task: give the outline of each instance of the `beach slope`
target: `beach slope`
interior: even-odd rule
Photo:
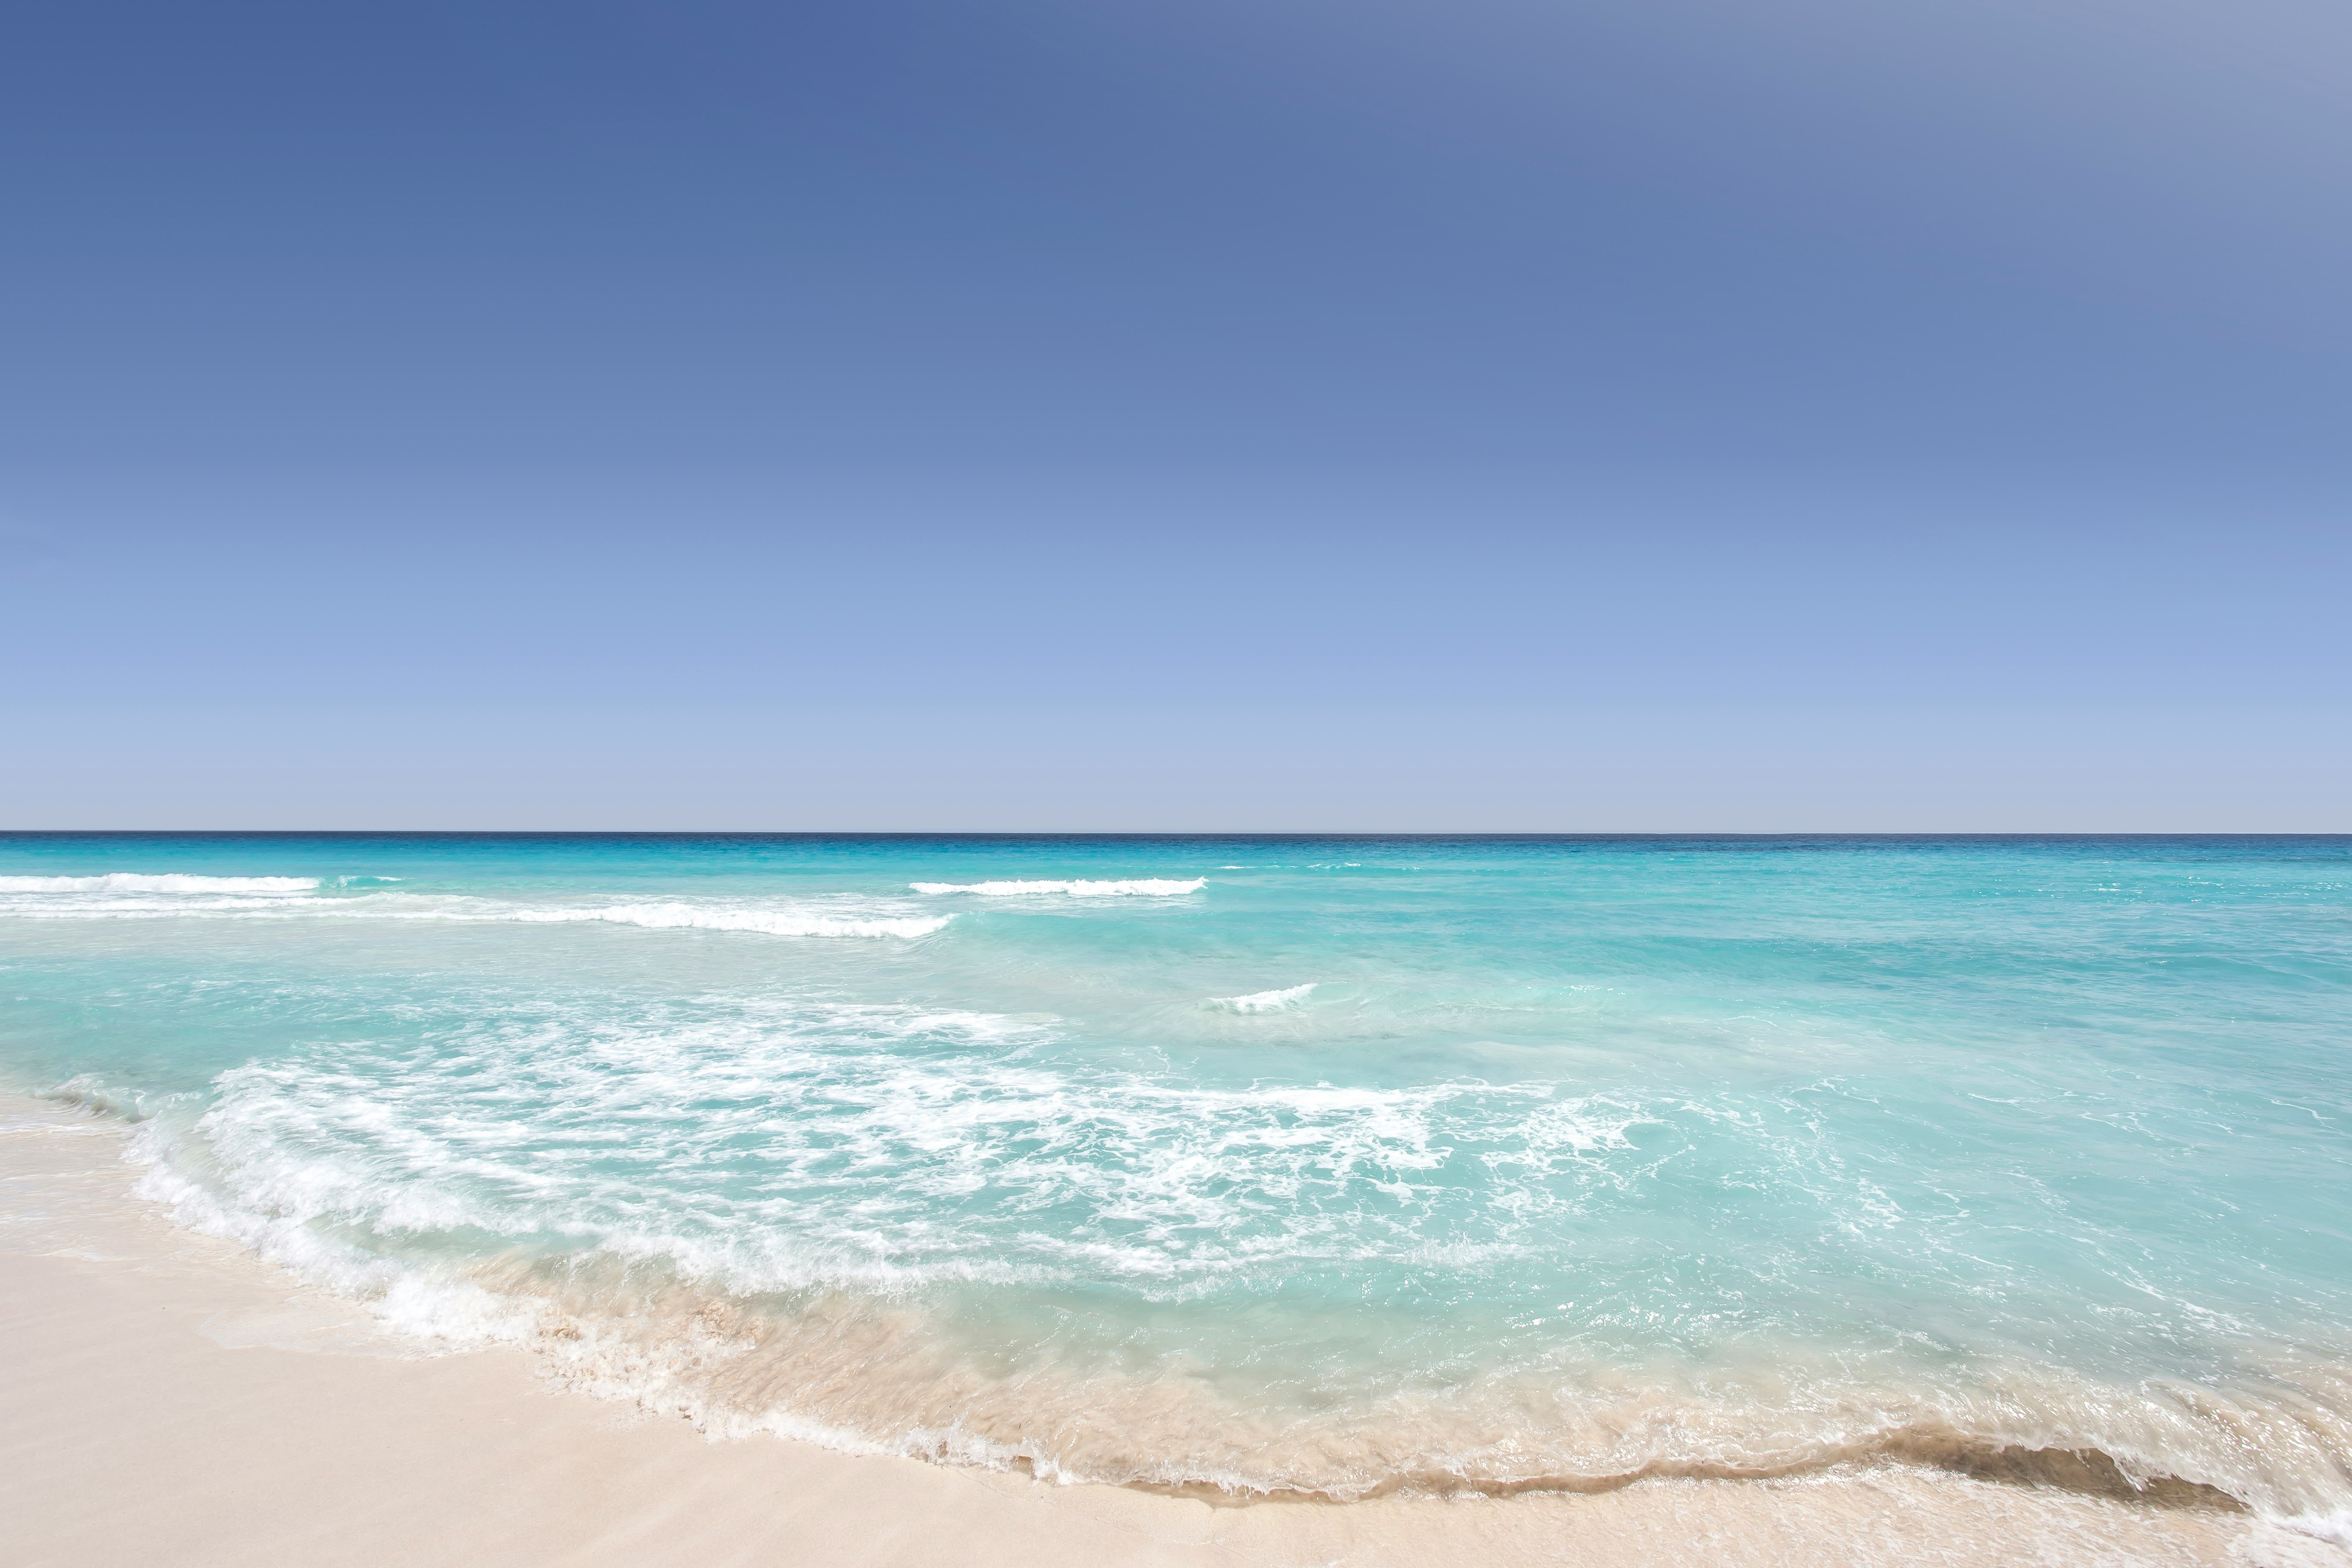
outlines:
[[[20,1100],[0,1115],[0,1508],[10,1564],[411,1563],[1176,1564],[1436,1563],[2231,1563],[2270,1568],[2345,1568],[2352,1554],[2230,1511],[2147,1505],[1905,1469],[1780,1482],[1651,1482],[1591,1495],[1228,1506],[1118,1488],[1040,1485],[1023,1476],[834,1451],[776,1438],[712,1443],[679,1421],[549,1387],[522,1350],[436,1355],[217,1239],[180,1230],[132,1194],[121,1124]]]

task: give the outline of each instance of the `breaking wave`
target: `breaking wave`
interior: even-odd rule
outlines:
[[[658,930],[698,930],[814,938],[919,938],[943,929],[956,918],[951,914],[919,914],[910,900],[806,900],[769,905],[658,900],[586,905],[532,904],[469,896],[436,896],[382,890],[398,879],[346,877],[335,880],[350,892],[322,897],[316,879],[283,878],[217,878],[113,874],[74,878],[0,878],[0,916],[65,920],[214,918],[257,920],[332,919],[540,924],[604,923]]]
[[[1286,988],[1215,999],[1210,1004],[1213,1007],[1238,1014],[1257,1014],[1288,1011],[1304,1004],[1318,986],[1315,982]]]
[[[955,916],[854,918],[751,909],[702,907],[676,901],[616,905],[593,909],[518,910],[496,915],[463,917],[533,923],[608,922],[658,930],[685,929],[750,932],[793,937],[919,938],[947,927]]]
[[[120,894],[141,893],[184,895],[286,895],[310,893],[318,888],[317,879],[278,877],[218,877],[186,874],[111,873],[89,876],[0,876],[0,894]]]
[[[987,897],[1011,897],[1056,894],[1073,897],[1109,897],[1119,896],[1173,897],[1197,892],[1205,886],[1205,877],[1188,879],[1144,879],[1116,880],[992,880],[969,884],[915,882],[908,885],[917,892],[928,895],[966,894]]]

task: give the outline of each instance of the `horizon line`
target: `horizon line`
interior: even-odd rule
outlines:
[[[413,837],[472,838],[495,837],[866,839],[1233,839],[1297,840],[1472,839],[1528,841],[1725,839],[2186,839],[2190,838],[2352,839],[2352,831],[2200,829],[2134,830],[2029,829],[1707,829],[1572,830],[1013,829],[490,828],[195,828],[192,827],[0,828],[0,838],[141,837]]]

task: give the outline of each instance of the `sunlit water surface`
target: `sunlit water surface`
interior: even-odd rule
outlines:
[[[1355,1496],[1384,1489],[1601,1484],[1639,1474],[1787,1474],[1847,1460],[1920,1460],[2122,1487],[2169,1477],[2340,1535],[2352,1488],[2352,841],[2342,839],[1194,839],[27,836],[0,838],[0,1083],[140,1119],[149,1192],[426,1334],[527,1340],[569,1378],[744,1427],[1076,1477]]]

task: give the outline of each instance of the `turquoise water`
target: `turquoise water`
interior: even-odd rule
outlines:
[[[1385,1489],[1602,1484],[1646,1474],[1782,1475],[1843,1462],[1940,1462],[2126,1486],[2170,1476],[2340,1532],[2352,1486],[2352,839],[1637,839],[0,837],[0,1083],[138,1119],[148,1191],[423,1333],[528,1342],[558,1374],[704,1420],[1069,1477],[1356,1496]]]

